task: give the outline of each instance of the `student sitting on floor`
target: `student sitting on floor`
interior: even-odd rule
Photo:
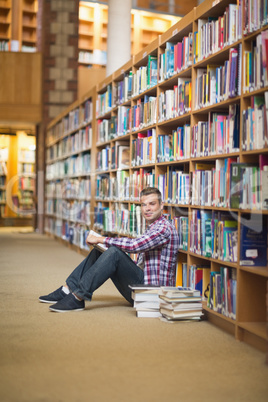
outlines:
[[[39,297],[39,302],[53,303],[49,310],[57,312],[77,311],[85,309],[85,300],[91,301],[94,291],[100,287],[109,277],[124,298],[132,304],[130,284],[145,284],[161,286],[175,286],[175,274],[179,240],[175,226],[162,215],[163,206],[160,191],[156,188],[148,187],[140,192],[141,212],[146,222],[146,231],[136,238],[121,237],[123,238],[100,237],[89,234],[86,240],[87,244],[93,246],[100,243],[108,247],[103,253],[94,248],[84,260],[78,265],[67,279],[66,284],[48,295]],[[126,253],[139,253],[136,264]]]

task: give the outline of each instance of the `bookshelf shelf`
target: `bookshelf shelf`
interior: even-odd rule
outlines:
[[[227,322],[228,323],[232,325],[236,324],[235,323],[234,320],[220,313],[218,313],[218,312],[207,307],[205,303],[203,303],[203,310],[214,315],[220,319]]]
[[[242,39],[237,41],[229,45],[224,46],[223,49],[217,51],[204,58],[204,60],[199,61],[194,64],[195,69],[196,68],[201,68],[207,65],[208,64],[220,64],[225,61],[229,57],[229,53],[230,49],[235,48],[236,48],[242,43]]]
[[[238,325],[241,328],[255,335],[264,340],[268,339],[267,338],[267,323],[265,322],[239,322]]]
[[[203,307],[206,316],[210,322],[225,331],[234,336],[236,336],[236,325],[234,320],[229,319],[221,314],[218,313],[210,309]]]
[[[254,267],[240,266],[240,270],[243,271],[251,273],[255,275],[257,275],[268,278],[268,267]]]
[[[210,285],[210,297],[216,298],[204,303],[204,309],[209,320],[237,338],[265,351],[265,344],[268,340],[264,327],[266,316],[265,304],[268,267],[266,258],[266,266],[241,266],[245,222],[258,222],[261,218],[264,229],[268,219],[268,210],[262,207],[263,179],[268,156],[268,126],[263,125],[263,145],[254,150],[250,148],[254,142],[248,133],[244,144],[244,119],[254,99],[263,97],[262,117],[268,107],[268,85],[247,93],[243,92],[244,53],[251,50],[252,44],[260,34],[268,29],[268,24],[245,36],[242,21],[244,7],[234,9],[238,19],[230,21],[241,30],[219,49],[199,60],[197,51],[198,37],[208,24],[217,24],[229,17],[229,10],[235,7],[230,0],[216,2],[206,0],[134,55],[127,63],[104,80],[90,93],[70,107],[51,123],[48,130],[47,186],[55,186],[80,175],[63,172],[63,162],[82,155],[82,151],[56,155],[53,150],[78,131],[82,126],[69,130],[62,129],[71,111],[82,108],[86,100],[90,98],[97,113],[91,120],[92,131],[96,131],[91,148],[86,151],[91,154],[91,169],[87,176],[91,181],[90,210],[95,218],[78,233],[82,220],[78,218],[62,217],[61,206],[63,201],[74,204],[82,199],[77,196],[66,198],[55,192],[53,198],[47,198],[46,231],[68,242],[70,228],[75,237],[75,243],[84,251],[83,234],[90,227],[113,236],[136,235],[142,230],[142,226],[134,226],[139,218],[139,191],[146,186],[157,186],[162,192],[165,217],[174,220],[183,241],[179,250],[179,261],[187,265],[187,281],[193,283],[192,272],[199,267],[203,272],[205,285]],[[117,146],[129,148],[128,162],[121,168],[115,167],[113,157]],[[214,74],[213,65],[220,65],[217,78],[229,90],[220,94],[216,102],[212,95]],[[175,68],[175,54],[184,57],[188,64]],[[206,98],[196,103],[200,82]],[[224,285],[225,302],[217,298],[220,294],[220,282]],[[229,29],[226,24],[221,34],[227,38]],[[235,182],[239,190],[239,199],[235,198]],[[241,167],[242,174],[237,183],[235,178]],[[55,170],[53,180],[48,180],[49,172]],[[146,29],[150,33],[155,30],[149,25]],[[185,53],[179,53],[183,43]]]

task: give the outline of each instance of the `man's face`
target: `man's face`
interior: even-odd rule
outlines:
[[[147,223],[151,224],[152,223],[157,219],[158,219],[162,212],[162,207],[163,209],[162,203],[159,202],[158,197],[156,194],[150,194],[141,197],[141,212]]]

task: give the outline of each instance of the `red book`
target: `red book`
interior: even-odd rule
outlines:
[[[174,73],[177,73],[178,71],[178,44],[175,44],[174,47]]]
[[[177,63],[178,67],[178,71],[180,71],[182,67],[182,43],[180,42],[178,42],[178,53],[177,55],[178,59]]]

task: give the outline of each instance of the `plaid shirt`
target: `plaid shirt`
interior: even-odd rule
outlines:
[[[176,265],[179,242],[178,235],[175,226],[163,216],[160,216],[157,220],[150,225],[148,227],[144,234],[133,239],[125,237],[119,238],[113,238],[107,237],[105,240],[105,246],[115,246],[128,253],[139,253],[137,264],[144,263],[144,284],[163,286],[175,286]]]

